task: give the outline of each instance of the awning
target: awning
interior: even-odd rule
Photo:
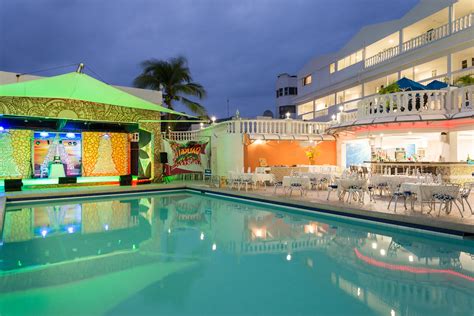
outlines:
[[[66,74],[34,80],[4,85],[0,85],[0,97],[18,97],[62,99],[71,99],[125,107],[159,112],[191,117],[190,115],[168,109],[162,106],[145,100],[125,92],[87,75],[83,73],[74,72]]]

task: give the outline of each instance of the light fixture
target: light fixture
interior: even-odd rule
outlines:
[[[287,119],[289,119],[291,115],[290,112],[287,112],[285,115]]]
[[[216,121],[216,116],[212,116],[211,119],[212,123],[215,123]]]
[[[200,240],[204,240],[205,235],[204,234],[202,231],[200,235]]]
[[[109,230],[109,226],[110,225],[106,224],[105,223],[104,228],[107,232]]]
[[[385,135],[382,133],[380,133],[379,136],[382,137]]]
[[[41,230],[41,234],[43,238],[45,238],[47,234],[48,233],[46,229],[42,229],[44,230]]]
[[[339,107],[339,111],[341,112],[345,109],[344,108],[341,104]]]
[[[200,124],[200,128],[203,129],[204,128],[204,124],[202,121]]]
[[[386,254],[386,250],[384,249],[380,249],[380,254],[383,256],[387,255]]]
[[[254,141],[254,144],[258,145],[263,143],[263,141],[259,139],[258,139]]]
[[[171,229],[169,227],[168,232],[169,235],[171,233]]]
[[[357,289],[357,296],[360,296],[361,292],[361,290],[359,286]]]
[[[4,131],[4,127],[2,126],[0,126],[0,132],[3,132]]]
[[[105,133],[102,137],[105,139],[111,138],[110,137],[110,135],[106,133],[106,135]]]
[[[408,262],[413,262],[414,260],[414,259],[413,255],[409,255],[408,259],[410,261]]]
[[[396,314],[394,310],[392,309],[390,313],[391,316],[396,316]]]
[[[49,133],[45,132],[40,132],[40,136],[43,137],[48,137],[49,135]]]
[[[287,261],[291,261],[292,257],[291,254],[287,254],[286,259]]]
[[[68,233],[74,233],[74,227],[73,226],[69,226],[67,229]]]
[[[334,113],[331,117],[333,121],[336,119],[336,115]]]
[[[68,138],[75,138],[75,134],[73,133],[67,133],[66,136]]]
[[[388,42],[391,44],[395,43],[394,42],[393,38],[392,40],[391,38]]]
[[[375,242],[374,241],[371,245],[372,249],[377,249],[377,243]]]
[[[212,251],[214,251],[218,248],[217,247],[216,243],[213,243],[212,246]]]

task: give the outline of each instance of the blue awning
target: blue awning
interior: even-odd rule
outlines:
[[[431,90],[437,90],[448,87],[448,84],[437,80],[435,80],[426,85],[426,89]]]
[[[419,83],[409,79],[405,77],[404,77],[397,81],[397,83],[401,90],[406,91],[425,90],[426,90],[426,87],[423,85]]]

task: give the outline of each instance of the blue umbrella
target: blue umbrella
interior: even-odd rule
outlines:
[[[431,90],[437,90],[448,87],[448,84],[437,80],[433,80],[433,81],[426,85],[426,89]]]
[[[421,84],[409,79],[405,77],[404,77],[397,81],[397,83],[401,90],[406,91],[425,90],[426,90],[425,86],[424,86]]]

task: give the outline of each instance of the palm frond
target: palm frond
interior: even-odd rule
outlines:
[[[184,97],[181,97],[180,100],[186,107],[194,113],[195,113],[202,116],[207,116],[207,112],[205,108],[200,104],[196,102],[190,100]]]

